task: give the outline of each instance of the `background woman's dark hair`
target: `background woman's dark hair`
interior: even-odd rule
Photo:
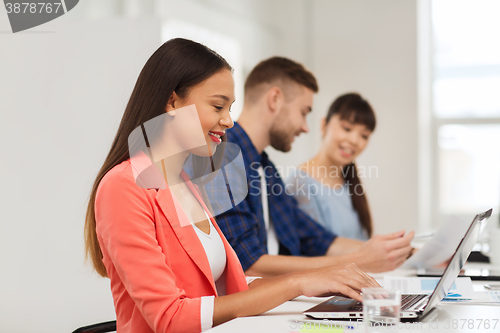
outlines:
[[[95,201],[97,189],[104,175],[115,166],[129,158],[128,137],[133,130],[147,121],[164,113],[169,99],[174,90],[179,97],[184,98],[188,95],[189,89],[207,79],[214,74],[224,69],[232,70],[231,66],[217,53],[203,45],[186,39],[176,38],[168,41],[158,48],[146,63],[139,76],[128,103],[110,150],[97,176],[92,188],[86,213],[85,230],[85,244],[86,256],[91,259],[94,269],[102,276],[106,277],[107,273],[102,260],[102,253],[96,236]],[[224,136],[222,141],[227,141]]]
[[[370,131],[374,131],[376,124],[376,119],[375,114],[370,104],[357,93],[348,93],[338,97],[332,104],[329,109],[326,118],[326,123],[328,123],[331,117],[338,114],[342,120],[346,120],[354,124],[361,124],[366,126]],[[362,226],[371,238],[373,233],[373,227],[371,215],[364,189],[358,176],[358,172],[354,162],[343,168],[342,173],[346,184],[348,184],[353,206],[357,212]]]

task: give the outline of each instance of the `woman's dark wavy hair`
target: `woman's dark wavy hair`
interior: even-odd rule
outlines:
[[[357,93],[348,93],[338,97],[332,104],[329,109],[326,118],[326,124],[330,121],[331,117],[335,115],[339,115],[341,119],[346,120],[354,124],[361,124],[366,126],[369,130],[373,132],[376,126],[376,119],[374,111],[370,104],[362,96]],[[355,163],[353,162],[343,168],[342,172],[345,181],[349,188],[349,191],[354,209],[357,211],[362,226],[371,238],[373,231],[373,227],[371,215],[364,189],[358,176],[358,172]],[[361,192],[357,189],[361,187]]]
[[[224,69],[233,70],[226,60],[212,50],[201,44],[186,39],[176,38],[168,41],[158,48],[148,60],[140,73],[123,115],[121,122],[108,154],[101,168],[98,173],[92,188],[86,213],[85,228],[85,249],[87,259],[91,259],[94,268],[100,276],[107,277],[107,272],[102,261],[102,253],[97,239],[95,213],[95,202],[97,189],[104,175],[115,166],[129,159],[128,137],[134,129],[149,120],[165,113],[168,100],[174,91],[179,97],[186,98],[191,88]],[[221,139],[227,141],[225,136]]]

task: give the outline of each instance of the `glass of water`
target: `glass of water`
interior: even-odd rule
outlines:
[[[362,288],[363,300],[363,310],[364,324],[367,332],[377,332],[386,331],[388,330],[383,328],[391,328],[391,326],[397,324],[400,320],[401,296],[401,290],[390,290],[382,288]]]

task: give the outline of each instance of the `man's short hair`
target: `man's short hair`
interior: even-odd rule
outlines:
[[[273,57],[260,62],[249,74],[245,82],[245,100],[247,101],[254,102],[260,98],[260,95],[267,91],[269,85],[276,85],[283,89],[291,83],[296,83],[309,89],[315,93],[317,93],[319,89],[316,79],[313,74],[309,71],[301,64],[283,57]]]

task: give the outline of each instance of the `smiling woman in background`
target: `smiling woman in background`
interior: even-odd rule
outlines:
[[[199,332],[239,316],[257,315],[300,295],[314,296],[339,292],[361,301],[360,288],[378,286],[375,280],[361,271],[353,264],[333,266],[267,279],[246,279],[239,260],[205,205],[203,190],[191,182],[183,168],[187,159],[208,158],[224,152],[220,144],[226,141],[226,131],[234,126],[228,111],[234,100],[234,84],[231,67],[223,58],[203,45],[184,39],[174,39],[165,43],[150,57],[140,74],[129,101],[109,153],[99,172],[92,189],[87,211],[85,227],[86,252],[100,276],[109,277],[116,313],[117,331],[121,333],[154,332]]]
[[[375,114],[370,104],[357,93],[349,93],[338,97],[331,105],[326,117],[322,119],[321,129],[323,138],[320,150],[314,158],[306,162],[289,175],[287,182],[287,191],[296,197],[299,203],[299,207],[309,214],[319,223],[339,236],[364,240],[368,239],[372,234],[373,230],[371,216],[364,189],[358,176],[355,160],[367,146],[370,137],[376,126]]]

